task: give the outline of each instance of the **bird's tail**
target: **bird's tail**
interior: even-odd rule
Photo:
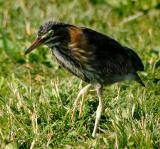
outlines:
[[[127,53],[130,58],[136,72],[137,71],[144,71],[144,66],[139,56],[131,49],[127,47],[125,47],[125,49]]]
[[[137,73],[135,73],[134,76],[135,76],[135,80],[139,83],[144,87],[145,87],[145,86],[141,79]]]

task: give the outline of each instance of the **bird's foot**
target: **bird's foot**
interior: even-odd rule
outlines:
[[[85,96],[86,95],[88,91],[91,86],[91,84],[86,85],[84,88],[82,88],[78,94],[78,95],[73,105],[72,115],[71,118],[72,123],[73,121],[75,112],[78,105],[78,103],[81,97],[82,97],[82,100],[80,106],[80,111],[79,109],[80,113],[79,111],[79,117],[81,117],[83,109],[83,107]]]

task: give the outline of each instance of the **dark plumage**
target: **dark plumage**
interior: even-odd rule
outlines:
[[[99,120],[101,115],[102,109],[102,89],[104,85],[110,84],[128,79],[132,79],[138,82],[144,86],[144,85],[137,73],[137,71],[143,71],[144,67],[139,57],[132,49],[125,47],[120,44],[115,40],[105,35],[90,29],[83,27],[78,27],[73,25],[51,21],[44,24],[39,28],[36,41],[32,44],[30,48],[27,49],[26,54],[28,53],[38,46],[42,44],[46,44],[52,51],[58,62],[65,68],[73,74],[92,85],[96,88],[99,99],[99,105],[97,109],[96,116],[96,120],[94,130],[92,136],[95,136],[96,131]]]

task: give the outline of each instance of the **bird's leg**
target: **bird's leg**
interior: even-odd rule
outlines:
[[[81,96],[82,98],[82,103],[80,109],[80,111],[82,111],[83,101],[84,103],[84,98],[87,93],[89,88],[90,88],[91,84],[86,85],[84,88],[82,88],[78,94],[78,95],[73,105],[73,107],[71,119],[73,121],[74,114],[77,107],[78,102]]]
[[[79,119],[81,117],[83,109],[84,99],[85,101],[85,96],[86,96],[91,85],[90,83],[89,85],[85,86],[84,92],[83,92],[81,96],[82,96],[82,99],[80,104],[79,115]]]
[[[96,87],[97,94],[99,99],[99,104],[96,111],[96,118],[94,128],[92,135],[92,137],[94,137],[95,139],[97,128],[101,117],[102,109],[103,111],[103,106],[102,91],[102,85],[98,84]]]

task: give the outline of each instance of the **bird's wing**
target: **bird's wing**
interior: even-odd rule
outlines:
[[[107,73],[114,74],[122,74],[129,73],[133,71],[134,71],[134,66],[132,63],[131,59],[123,46],[122,46],[115,40],[110,37],[90,29],[86,28],[82,28],[84,34],[87,40],[90,47],[94,53],[94,55],[97,67],[98,69]]]

